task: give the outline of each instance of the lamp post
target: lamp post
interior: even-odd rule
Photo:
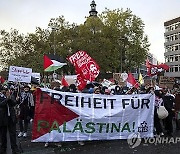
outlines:
[[[121,74],[123,70],[122,69],[122,58],[123,60],[122,56],[123,52],[121,48],[121,61],[120,68]]]
[[[54,56],[56,53],[56,48],[55,35],[56,30],[58,30],[58,27],[57,22],[55,18],[52,18],[50,21],[49,26],[51,29],[53,33],[53,46]],[[58,78],[57,77],[57,74],[56,74],[54,69],[53,78],[54,79]]]
[[[123,37],[119,39],[121,44],[122,43],[123,43],[123,47],[121,46],[120,52],[121,50],[120,64],[120,71],[122,74],[123,70],[124,57],[125,51],[125,42],[126,38],[124,37]]]

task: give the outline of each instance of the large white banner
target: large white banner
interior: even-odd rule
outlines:
[[[14,66],[10,66],[9,71],[8,81],[18,82],[22,82],[29,83],[31,82],[32,69],[31,68],[27,68]]]
[[[154,107],[155,97],[153,94],[125,95],[111,95],[89,94],[77,93],[61,92],[53,90],[47,89],[38,89],[36,98],[36,105],[34,122],[32,138],[33,142],[57,142],[62,141],[97,140],[104,140],[123,139],[127,139],[129,135],[134,133],[138,133],[141,138],[148,137],[153,137],[153,131]]]

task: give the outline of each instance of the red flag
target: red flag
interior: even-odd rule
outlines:
[[[75,66],[78,71],[82,72],[83,75],[85,79],[90,81],[94,81],[97,76],[98,76],[100,71],[99,72],[99,67],[97,63],[84,51],[79,51],[77,52],[68,58],[69,61]]]
[[[77,81],[79,83],[79,87],[81,87],[80,89],[78,88],[79,90],[86,86],[87,81],[91,81],[91,82],[95,80],[95,79],[99,74],[100,70],[99,72],[99,67],[97,63],[84,51],[79,51],[72,55],[73,56],[68,57],[68,60],[74,65],[76,72],[78,76]]]
[[[86,86],[87,84],[87,80],[85,80],[81,74],[77,74],[77,86],[78,90],[82,91]]]
[[[168,70],[169,68],[169,66],[165,64],[155,65],[151,64],[148,60],[146,60],[147,74],[148,76],[152,76],[156,75],[161,72],[165,70]]]
[[[86,87],[87,81],[84,76],[83,74],[77,65],[75,63],[75,69],[77,76],[77,89],[81,91]]]
[[[167,71],[168,69],[169,71],[169,66],[165,64],[161,63],[162,64],[158,65],[158,68],[162,68]]]
[[[146,62],[146,66],[148,69],[151,65],[151,64],[147,58]]]
[[[66,87],[70,86],[69,85],[64,76],[63,76],[61,80],[61,84]]]
[[[138,88],[139,86],[138,82],[137,82],[132,74],[133,73],[128,73],[128,77],[126,81],[127,81],[127,87],[131,87],[129,88],[133,87]]]
[[[1,75],[0,77],[0,82],[2,85],[5,81],[5,80]]]

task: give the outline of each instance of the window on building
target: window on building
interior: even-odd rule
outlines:
[[[174,25],[171,25],[171,29],[173,32],[174,28]]]
[[[175,36],[175,40],[178,40],[178,33],[176,33]]]
[[[170,72],[173,72],[173,67],[170,67]]]
[[[174,57],[172,56],[168,57],[170,58],[170,62],[173,62],[174,61]]]
[[[166,36],[166,42],[169,42],[170,41],[170,37],[168,36]]]
[[[168,56],[165,56],[165,62],[168,62]]]
[[[174,66],[174,71],[177,72],[179,71],[179,66],[177,65]]]
[[[178,45],[175,45],[174,48],[175,51],[178,50]]]
[[[169,26],[166,26],[165,29],[166,32],[170,31],[169,30]]]
[[[165,52],[168,52],[169,50],[169,46],[166,46],[165,48]]]
[[[165,52],[169,51],[168,50],[167,46],[165,46]]]
[[[173,51],[173,46],[170,45],[168,48],[169,48],[169,51]]]
[[[168,30],[169,31],[171,31],[171,27],[169,25]]]
[[[168,25],[166,28],[167,32],[170,31],[170,27]]]
[[[179,28],[178,27],[178,24],[175,24],[175,29]]]
[[[172,34],[170,37],[170,41],[173,41],[174,40],[174,36]]]
[[[175,61],[178,61],[179,57],[178,55],[175,55]]]

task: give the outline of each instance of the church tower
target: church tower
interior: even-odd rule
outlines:
[[[89,14],[90,17],[93,16],[97,17],[97,13],[98,13],[96,10],[96,5],[94,0],[93,0],[90,5],[91,6],[91,10],[89,12],[90,16]]]

